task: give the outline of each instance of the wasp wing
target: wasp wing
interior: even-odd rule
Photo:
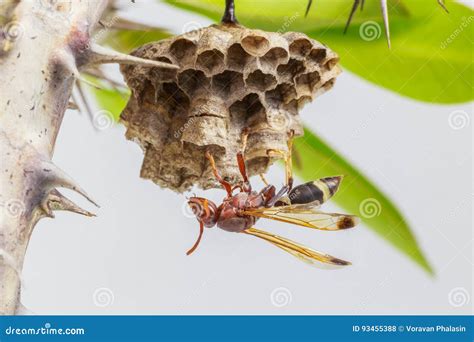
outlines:
[[[243,214],[261,218],[265,218],[284,222],[315,229],[324,230],[339,230],[351,228],[358,224],[359,220],[357,216],[334,213],[327,213],[319,211],[311,205],[305,204],[298,204],[292,205],[278,207],[246,209]]]
[[[258,237],[273,244],[303,261],[313,266],[326,266],[323,268],[328,268],[328,266],[344,266],[351,265],[351,263],[324,253],[319,252],[282,237],[254,228],[250,228],[243,231],[244,233]]]

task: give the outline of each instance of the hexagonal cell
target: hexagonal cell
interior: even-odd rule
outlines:
[[[154,67],[150,72],[154,80],[158,80],[163,82],[168,81],[170,81],[174,79],[176,75],[176,70],[173,69],[161,68]],[[170,58],[163,56],[159,56],[152,59],[154,60],[167,63],[173,63]]]
[[[182,134],[182,141],[192,143],[199,146],[214,145],[224,146],[228,137],[228,126],[226,121],[227,120],[219,117],[208,116],[202,115],[204,116],[196,116],[190,117]],[[206,134],[210,132],[213,134]]]
[[[332,78],[330,79],[323,84],[322,87],[325,91],[331,89],[333,86],[336,80],[336,78]]]
[[[289,49],[292,56],[296,56],[303,57],[307,56],[308,54],[311,50],[313,46],[313,45],[309,39],[304,38],[301,38],[294,40],[290,45]]]
[[[264,55],[268,50],[270,46],[270,43],[268,39],[262,35],[254,34],[248,35],[242,39],[241,43],[244,50],[251,55],[260,57]]]
[[[244,87],[244,83],[243,76],[241,73],[234,71],[227,70],[222,73],[216,75],[212,77],[212,90],[218,92],[222,96],[226,97],[233,93],[240,92]]]
[[[208,97],[204,97],[202,98],[198,98],[193,100],[191,105],[191,109],[189,113],[189,117],[197,117],[204,116],[226,118],[228,110],[222,99],[215,97],[210,98]]]
[[[159,113],[162,114],[167,114],[172,117],[176,115],[181,115],[186,114],[189,108],[190,101],[186,93],[181,90],[176,83],[172,82],[163,83],[161,87],[156,93],[156,102],[159,102],[165,106],[167,113]]]
[[[296,97],[297,93],[293,85],[288,83],[282,83],[273,89],[265,93],[265,99],[268,105],[274,107],[278,107],[280,103],[287,103]]]
[[[192,69],[188,69],[178,74],[178,81],[179,87],[187,93],[191,97],[192,97],[201,92],[205,92],[209,91],[210,85],[210,79],[206,77],[203,71],[199,70]]]
[[[246,52],[239,43],[235,43],[229,47],[227,54],[227,66],[232,69],[240,71],[244,69],[249,60],[253,58],[253,57]]]
[[[274,47],[269,50],[264,56],[260,58],[260,60],[263,65],[268,67],[272,69],[276,68],[279,65],[285,63],[285,65],[288,61],[288,53],[284,48],[280,47]]]
[[[248,75],[245,81],[245,82],[248,87],[255,88],[261,91],[264,91],[275,86],[278,83],[274,75],[268,74],[263,73],[261,70],[256,70]]]
[[[316,85],[320,80],[321,79],[320,74],[316,71],[308,73],[304,74],[303,74],[296,77],[296,85],[298,94],[300,94],[304,93],[310,95],[312,94],[314,89]]]
[[[221,71],[224,67],[224,57],[223,53],[216,49],[211,49],[213,50],[208,50],[201,53],[197,56],[196,66],[205,71],[208,75],[212,75]]]
[[[278,65],[277,71],[280,75],[288,80],[293,80],[294,77],[299,74],[305,71],[305,67],[304,62],[296,59],[290,58],[290,59],[287,64],[283,64],[279,66]]]
[[[195,43],[185,38],[181,38],[176,40],[171,44],[170,48],[170,52],[179,64],[180,65],[185,65],[191,63],[195,57],[196,52],[197,48]]]
[[[266,122],[266,113],[265,109],[262,104],[258,95],[254,93],[250,93],[241,100],[237,101],[229,107],[230,118],[233,123],[238,125],[243,128],[252,126],[262,122]]]
[[[306,95],[299,97],[297,100],[298,105],[298,109],[301,109],[303,106],[312,101],[312,97],[308,95]]]
[[[313,48],[309,54],[309,59],[318,64],[321,64],[326,57],[327,54],[326,49],[322,48]]]
[[[331,70],[332,69],[336,66],[339,61],[339,59],[338,57],[334,57],[327,60],[324,65],[327,70]]]

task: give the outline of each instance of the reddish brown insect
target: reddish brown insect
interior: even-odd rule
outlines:
[[[320,212],[317,208],[337,191],[342,177],[329,177],[300,185],[292,189],[291,162],[291,156],[285,158],[287,169],[286,173],[287,177],[286,185],[277,193],[275,186],[267,184],[265,180],[266,186],[259,192],[253,191],[247,175],[245,163],[242,153],[238,153],[237,158],[239,169],[243,179],[241,183],[233,186],[222,178],[216,168],[215,162],[211,154],[207,151],[206,156],[209,161],[215,177],[226,191],[227,195],[219,206],[207,199],[200,197],[192,197],[187,201],[200,224],[199,237],[194,245],[187,253],[188,255],[195,251],[199,244],[203,235],[204,227],[210,228],[216,225],[225,231],[250,234],[265,240],[288,252],[302,260],[312,264],[320,263],[343,266],[351,263],[311,249],[284,238],[253,228],[256,221],[260,218],[266,218],[281,221],[315,229],[326,230],[339,230],[354,227],[358,221],[356,216]]]

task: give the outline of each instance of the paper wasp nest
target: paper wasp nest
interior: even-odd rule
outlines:
[[[248,140],[244,150],[249,174],[253,175],[264,172],[277,156],[268,156],[268,149],[287,151],[288,134],[293,131],[296,137],[303,133],[298,111],[316,96],[331,88],[339,71],[337,55],[325,46],[301,33],[288,32],[283,34],[248,29],[242,26],[221,24],[208,27],[168,39],[148,44],[136,50],[131,54],[144,58],[174,63],[179,66],[179,70],[166,70],[136,66],[122,66],[122,72],[133,93],[121,117],[127,128],[127,138],[138,142],[144,150],[145,154],[140,177],[150,179],[161,186],[182,192],[195,185],[205,189],[218,186],[204,155],[207,149],[213,154],[220,172],[227,180],[236,181],[241,179],[236,162],[236,154],[243,149],[242,132],[248,132]]]

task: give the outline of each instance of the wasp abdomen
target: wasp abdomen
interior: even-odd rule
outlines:
[[[332,197],[337,191],[342,178],[341,176],[337,176],[333,177],[328,177],[305,183],[297,186],[292,189],[286,197],[280,199],[276,204],[276,206],[280,206],[294,204],[304,204],[313,203],[321,205]]]

